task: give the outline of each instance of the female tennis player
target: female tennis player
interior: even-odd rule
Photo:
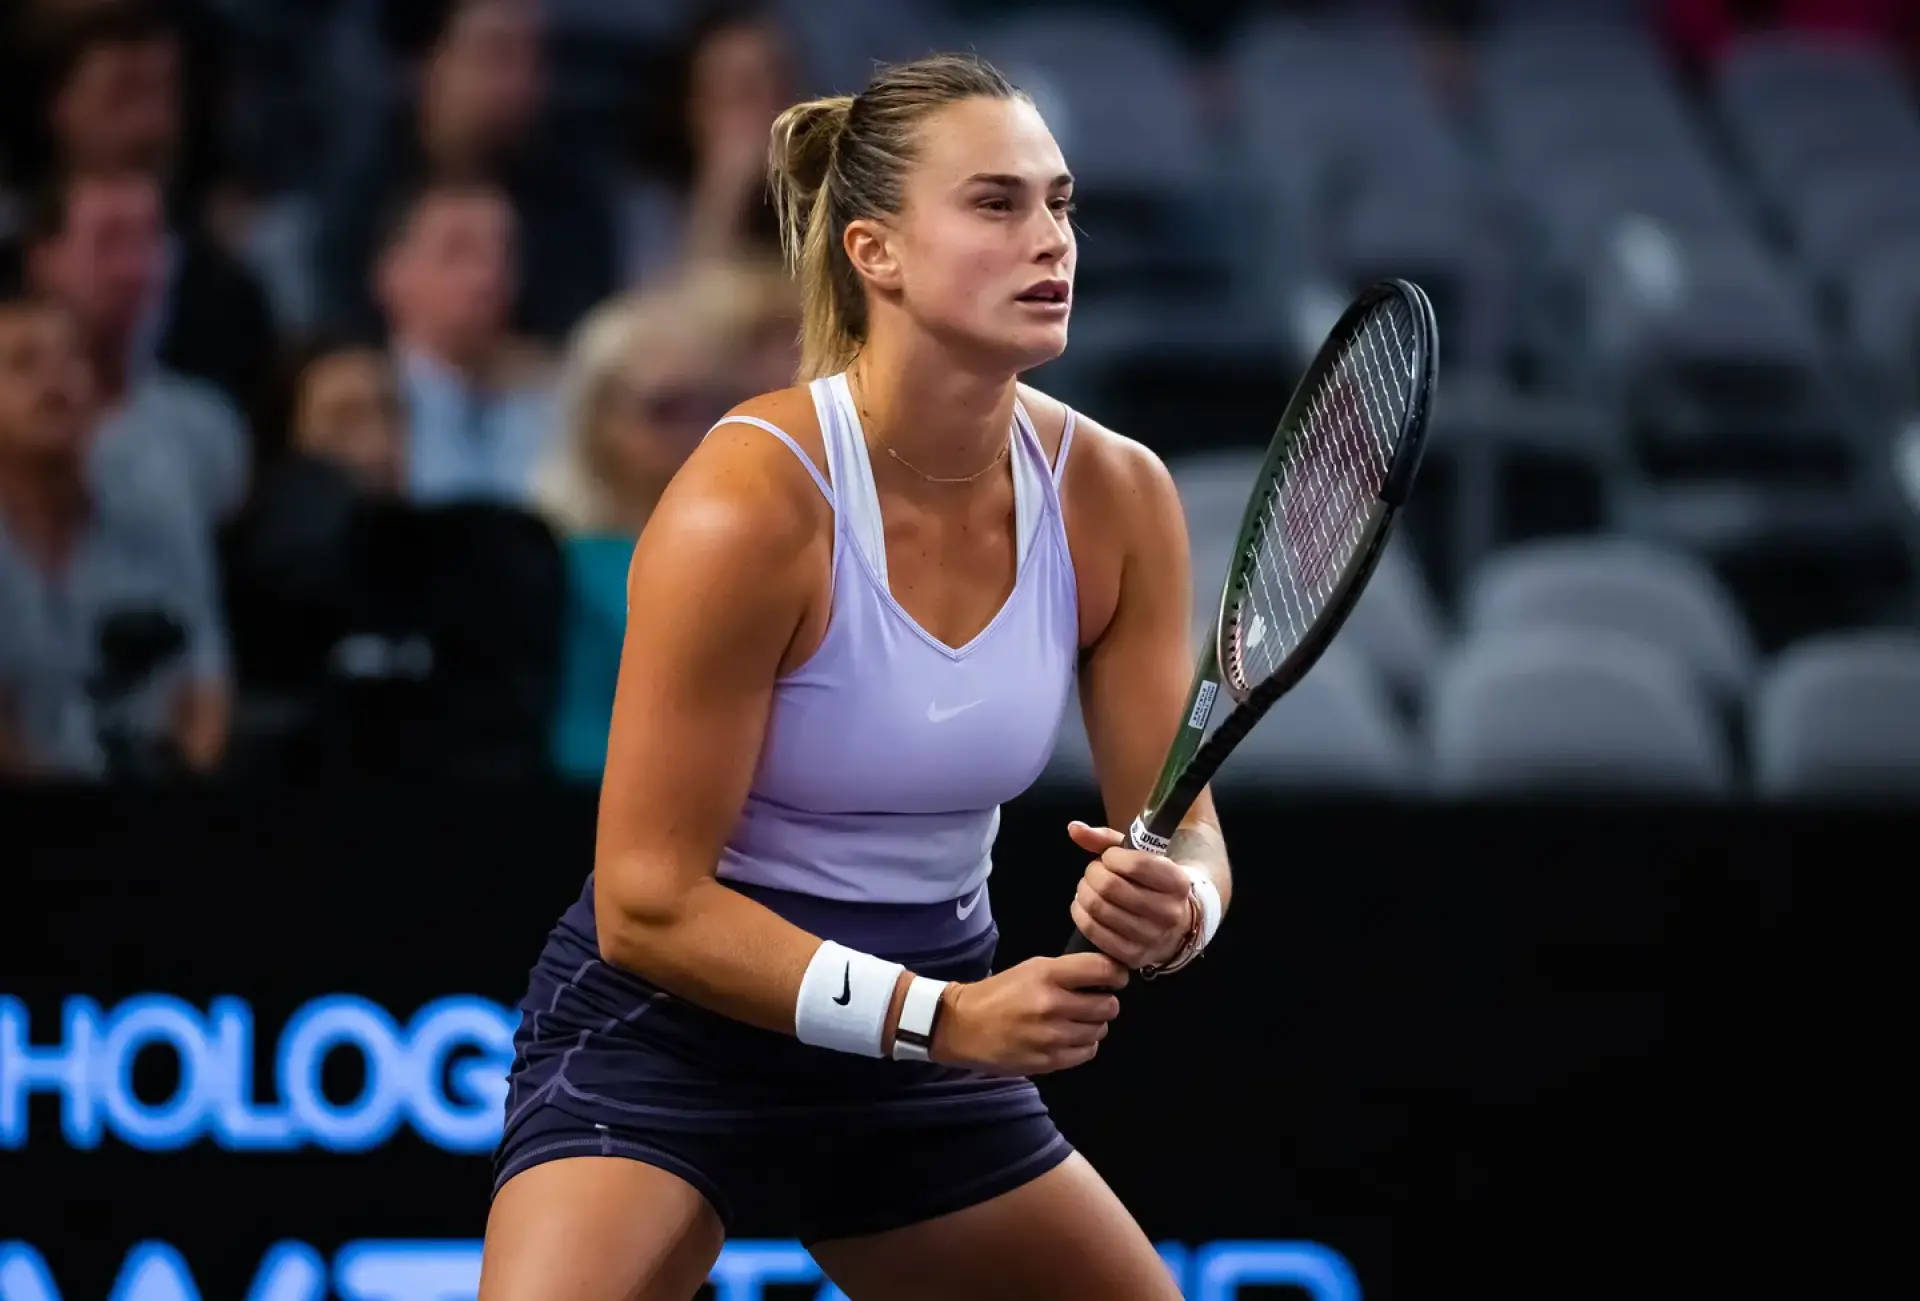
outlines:
[[[1090,856],[1069,913],[1099,951],[1032,959],[990,975],[997,934],[986,889],[1000,808],[1045,767],[1076,671],[1109,823],[1140,807],[1175,731],[1190,677],[1188,540],[1172,480],[1154,455],[1017,381],[1065,348],[1075,259],[1070,175],[1033,102],[978,59],[945,55],[883,70],[862,94],[796,105],[774,125],[771,172],[789,260],[802,282],[802,385],[747,401],[716,425],[668,487],[636,546],[592,876],[548,939],[523,1002],[483,1261],[480,1298],[688,1298],[706,1278],[725,1235],[798,1237],[850,1298],[1171,1298],[1179,1293],[1150,1242],[1096,1172],[1056,1130],[1029,1076],[1087,1063],[1107,1033],[1130,970],[1153,975],[1185,965],[1213,935],[1231,887],[1211,800],[1199,799],[1164,857],[1128,850],[1118,830],[1070,823],[1070,841]],[[1139,1134],[1178,1179],[1193,1118],[1171,1100]]]

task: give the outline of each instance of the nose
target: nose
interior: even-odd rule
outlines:
[[[1068,218],[1053,212],[1051,208],[1043,206],[1035,254],[1035,260],[1044,264],[1062,262],[1072,246],[1073,240]]]

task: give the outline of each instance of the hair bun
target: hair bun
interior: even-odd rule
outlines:
[[[846,128],[853,102],[852,96],[834,96],[802,102],[781,112],[772,126],[768,173],[776,182],[808,195],[818,191],[825,181],[835,144]]]

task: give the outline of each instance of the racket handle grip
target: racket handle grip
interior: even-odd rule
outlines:
[[[1063,955],[1096,951],[1096,946],[1076,927],[1073,931],[1063,950]]]

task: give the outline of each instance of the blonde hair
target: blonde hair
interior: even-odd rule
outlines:
[[[882,68],[859,95],[819,98],[783,110],[772,126],[768,173],[786,263],[801,287],[802,315],[800,381],[844,370],[864,342],[868,319],[863,289],[840,240],[850,221],[898,213],[902,205],[903,182],[916,153],[915,128],[928,114],[947,104],[970,98],[1029,98],[992,65],[971,55],[941,54]]]
[[[720,354],[764,328],[795,315],[792,281],[776,262],[751,258],[715,257],[689,265],[661,284],[605,300],[583,317],[571,334],[555,391],[557,427],[534,474],[534,498],[538,509],[557,530],[569,534],[605,532],[620,527],[625,516],[613,490],[595,466],[593,440],[610,382],[638,357],[669,340],[697,339]]]

